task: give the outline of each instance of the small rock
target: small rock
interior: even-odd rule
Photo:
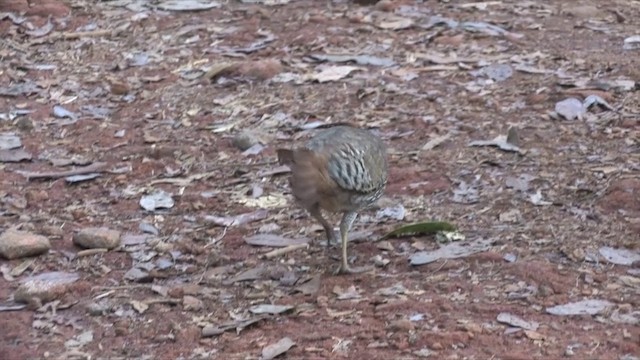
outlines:
[[[396,320],[390,323],[387,327],[388,330],[395,331],[410,331],[414,329],[415,327],[414,322],[413,324],[410,320],[404,319],[400,319],[402,320]]]
[[[572,347],[567,347],[564,354],[567,358],[568,357],[575,355],[575,352],[574,352]]]
[[[73,243],[79,246],[92,249],[95,248],[100,248],[113,249],[120,245],[121,234],[119,231],[106,228],[86,228],[73,235]]]
[[[202,301],[197,298],[192,296],[187,295],[185,296],[184,296],[182,301],[183,305],[185,311],[195,311],[193,312],[199,311],[203,308],[203,304]]]
[[[555,112],[561,116],[568,120],[581,119],[585,111],[585,110],[581,101],[575,98],[569,98],[559,102],[555,104]]]
[[[243,152],[242,155],[245,156],[257,155],[261,153],[264,149],[265,147],[261,144],[256,144]],[[257,197],[259,196],[254,196],[254,198]]]
[[[263,225],[258,229],[258,233],[271,233],[276,232],[282,228],[276,223],[268,223]]]
[[[295,345],[294,341],[287,337],[284,337],[277,342],[266,346],[262,350],[262,354],[260,359],[265,360],[271,360],[287,352],[291,347]]]
[[[578,315],[596,315],[605,311],[615,305],[607,300],[593,299],[587,299],[585,300],[563,304],[546,308],[546,312],[553,315],[563,316]]]
[[[88,313],[92,316],[101,316],[106,314],[111,310],[111,306],[112,305],[107,302],[92,302],[88,304],[87,303],[86,308]]]
[[[0,162],[7,163],[14,163],[32,159],[32,155],[26,151],[22,149],[15,149],[13,150],[0,150]]]
[[[180,287],[185,295],[190,295],[194,296],[201,293],[203,288],[199,285],[195,284],[184,284],[184,285]]]
[[[20,137],[13,133],[0,133],[0,150],[6,150],[17,149],[21,147],[22,143]]]
[[[161,270],[165,270],[170,268],[173,267],[174,263],[172,260],[165,258],[161,258],[157,260],[156,260],[155,264],[158,269]]]
[[[482,75],[491,79],[497,82],[505,81],[513,75],[513,70],[511,66],[507,64],[492,64],[483,68],[476,72],[478,75]]]
[[[139,230],[140,230],[144,233],[155,235],[157,235],[156,236],[160,234],[159,230],[153,225],[149,223],[145,222],[143,222],[139,224]]]
[[[48,238],[28,232],[10,229],[0,235],[0,255],[10,260],[20,258],[38,255],[46,252],[50,249],[51,245]]]
[[[393,207],[386,207],[381,209],[377,211],[376,215],[376,219],[381,220],[379,219],[389,218],[393,220],[397,220],[400,221],[404,219],[406,212],[405,208],[401,203]]]
[[[124,278],[131,281],[138,282],[149,282],[153,280],[153,279],[148,272],[136,267],[135,267],[133,268],[132,268],[124,274]]]
[[[92,342],[94,338],[93,331],[89,330],[83,332],[64,342],[65,348],[70,349],[79,349],[88,344]]]
[[[86,309],[90,316],[100,316],[104,314],[104,310],[99,304],[95,303],[91,303],[86,306]]]
[[[172,288],[167,291],[167,294],[173,298],[177,298],[182,297],[188,295],[194,296],[199,294],[202,292],[202,288],[198,285],[194,284],[186,284],[178,286]]]
[[[20,130],[25,131],[29,131],[34,129],[34,127],[33,123],[31,119],[27,117],[22,117],[18,119],[17,119],[15,123],[15,126]]]
[[[299,277],[295,272],[291,271],[286,271],[280,278],[279,280],[281,285],[286,286],[294,286],[297,282],[299,279]]]
[[[640,261],[640,252],[637,252],[622,248],[614,248],[605,246],[599,249],[599,253],[609,262],[618,265],[628,266],[632,266],[636,262]]]
[[[39,232],[46,236],[56,238],[60,238],[64,236],[64,231],[60,226],[44,225],[39,228]]]
[[[48,272],[27,278],[21,281],[22,284],[16,290],[14,297],[15,301],[26,303],[38,302],[45,303],[57,299],[68,292],[69,285],[80,279],[78,275],[74,273],[58,272]]]
[[[424,348],[417,351],[414,351],[413,354],[421,358],[427,358],[434,354],[433,353],[433,352],[426,348]]]
[[[562,13],[571,16],[578,18],[582,18],[585,19],[595,17],[603,12],[594,5],[575,5],[573,6],[569,5],[562,9]]]
[[[232,141],[233,145],[242,151],[244,151],[250,148],[255,145],[260,143],[260,139],[255,133],[247,131],[243,131],[235,136]]]
[[[267,80],[272,78],[280,73],[284,70],[282,63],[276,59],[262,59],[264,60],[246,61],[241,63],[234,69],[236,74],[258,80]]]
[[[168,209],[172,208],[175,204],[171,194],[162,190],[155,190],[149,194],[142,196],[139,203],[141,207],[148,211],[155,211],[159,209]]]
[[[174,287],[168,290],[167,294],[171,297],[174,298],[179,298],[184,296],[184,291],[182,287],[178,286],[176,287]]]
[[[381,0],[376,3],[375,4],[375,8],[380,11],[388,12],[392,12],[393,11],[399,7],[400,3],[392,0]]]

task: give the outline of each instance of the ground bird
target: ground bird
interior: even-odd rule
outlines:
[[[279,163],[288,165],[291,169],[290,184],[292,193],[298,203],[308,211],[324,227],[328,244],[336,240],[333,228],[323,216],[322,211],[333,213],[342,213],[340,232],[342,247],[342,261],[337,273],[357,273],[369,270],[372,267],[351,268],[348,263],[348,233],[359,212],[377,201],[383,194],[387,181],[388,165],[386,157],[386,148],[382,140],[368,130],[343,125],[321,130],[301,147],[292,149],[277,149]]]

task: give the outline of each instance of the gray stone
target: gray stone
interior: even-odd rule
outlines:
[[[47,252],[51,247],[49,240],[43,236],[24,231],[9,229],[0,235],[0,255],[8,259],[15,259],[38,255]]]
[[[243,151],[244,151],[261,142],[259,136],[252,132],[248,131],[244,131],[234,136],[232,142],[234,146]]]
[[[86,228],[73,235],[73,243],[81,247],[93,249],[94,248],[99,248],[114,249],[120,245],[121,237],[121,232],[119,231],[101,227],[102,228]]]
[[[202,301],[195,297],[187,295],[186,294],[183,298],[183,306],[185,311],[191,311],[195,312],[199,311],[203,308],[203,304]]]
[[[21,281],[21,285],[16,290],[14,297],[15,301],[26,303],[39,303],[43,304],[59,298],[63,295],[68,292],[70,285],[79,279],[78,275],[74,273],[60,272],[49,272],[26,278]]]

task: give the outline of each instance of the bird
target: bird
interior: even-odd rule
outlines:
[[[387,184],[388,172],[388,163],[386,155],[386,147],[382,139],[368,130],[349,125],[341,124],[321,130],[302,145],[291,149],[277,149],[278,162],[282,165],[288,165],[291,170],[289,181],[291,192],[297,203],[322,225],[326,234],[328,246],[337,240],[333,228],[323,215],[323,211],[331,213],[341,213],[340,232],[342,251],[341,264],[335,274],[351,274],[369,271],[373,267],[351,267],[348,263],[348,233],[359,213],[376,202],[383,194]]]

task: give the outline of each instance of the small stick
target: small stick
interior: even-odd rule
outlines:
[[[168,299],[161,298],[163,299],[152,299],[144,301],[144,303],[148,305],[159,304],[165,304],[176,305],[181,303],[181,300],[177,299],[172,299],[166,298]]]
[[[60,33],[60,37],[67,40],[71,39],[75,39],[83,37],[99,37],[109,35],[115,35],[120,31],[112,30],[91,30],[93,31],[71,32],[66,32]]]
[[[98,295],[94,297],[94,300],[99,300],[103,298],[111,295],[111,294],[115,293],[115,290],[111,290],[104,293]]]
[[[59,178],[77,175],[81,175],[86,174],[97,172],[102,172],[102,168],[103,168],[108,164],[104,162],[99,162],[86,166],[77,168],[72,170],[56,172],[49,172],[39,173],[23,171],[15,171],[24,176],[29,180],[33,179],[54,178]]]
[[[93,249],[89,249],[80,251],[75,255],[78,257],[89,256],[97,254],[104,253],[108,252],[108,249],[104,248],[95,248]]]
[[[167,178],[157,179],[152,181],[147,184],[152,185],[158,184],[165,183],[173,184],[181,186],[186,186],[196,180],[205,180],[219,173],[216,171],[211,172],[193,174],[185,178]]]
[[[278,256],[304,248],[308,248],[308,243],[303,243],[305,244],[298,244],[290,245],[286,247],[274,250],[264,254],[264,255],[261,256],[265,259],[271,259]]]
[[[107,291],[114,290],[130,290],[144,288],[151,288],[151,285],[139,284],[135,284],[133,285],[112,286],[98,286],[92,287],[92,291],[95,290]]]
[[[93,37],[112,36],[116,36],[123,31],[116,28],[116,30],[97,30],[81,32],[63,32],[51,34],[51,35],[34,40],[29,43],[30,46],[37,45],[48,42],[52,41],[63,40],[73,40],[78,39],[84,37]]]

